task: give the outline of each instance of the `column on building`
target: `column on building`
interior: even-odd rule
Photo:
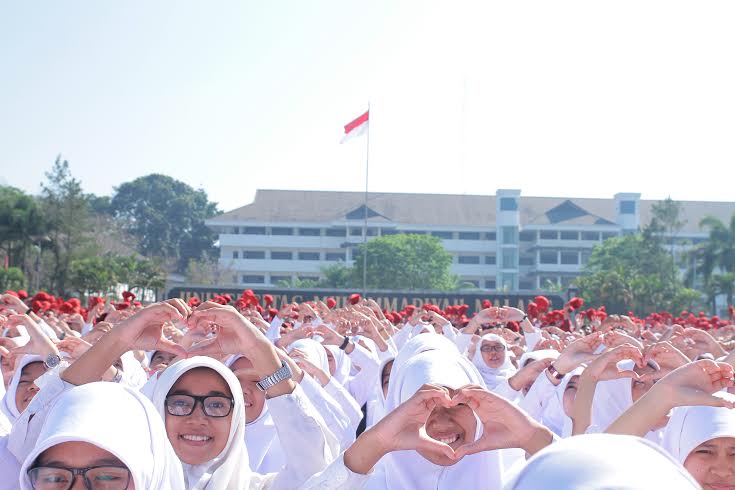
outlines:
[[[497,250],[496,254],[497,272],[496,282],[498,290],[507,289],[514,292],[518,289],[519,271],[519,231],[520,221],[519,204],[520,190],[512,189],[499,189],[496,194],[496,223],[497,239],[496,244]]]

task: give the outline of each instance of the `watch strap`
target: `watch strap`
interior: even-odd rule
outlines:
[[[551,376],[555,379],[560,381],[563,379],[565,375],[557,371],[553,364],[550,364],[547,369],[548,374]]]
[[[288,365],[283,360],[281,367],[272,374],[268,376],[256,383],[256,385],[261,391],[265,391],[276,384],[284,380],[292,378],[292,373]]]
[[[340,346],[339,347],[340,350],[345,350],[347,346],[348,346],[350,342],[350,338],[347,336],[345,336],[344,340]]]

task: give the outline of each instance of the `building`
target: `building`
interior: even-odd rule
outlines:
[[[565,287],[582,271],[594,246],[611,237],[634,232],[650,222],[653,200],[640,200],[640,193],[618,193],[612,199],[537,197],[521,196],[521,190],[500,189],[495,196],[391,193],[370,193],[367,202],[367,238],[402,233],[430,234],[440,238],[453,257],[451,272],[473,287],[494,291],[527,291],[548,288],[550,283]],[[205,223],[219,234],[220,266],[232,272],[232,284],[245,287],[267,286],[297,279],[319,280],[323,267],[342,261],[350,266],[356,246],[363,241],[364,193],[355,192],[258,190],[253,203],[210,219]],[[709,234],[697,226],[704,216],[713,215],[728,223],[735,209],[735,203],[683,201],[681,218],[686,224],[675,236],[676,249],[680,250],[705,240]]]

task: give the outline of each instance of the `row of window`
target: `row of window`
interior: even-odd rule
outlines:
[[[297,260],[316,261],[322,260],[322,252],[301,252],[279,251],[270,251],[270,260],[294,260],[295,257]],[[232,251],[232,259],[266,259],[266,251],[250,251],[246,250],[241,252],[239,251]],[[346,252],[325,252],[323,255],[323,260],[330,261],[347,261]]]

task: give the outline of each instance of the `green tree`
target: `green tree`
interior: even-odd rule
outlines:
[[[48,182],[42,183],[42,196],[43,212],[49,227],[50,248],[52,256],[52,268],[49,288],[58,294],[64,295],[68,292],[70,269],[71,263],[74,258],[92,255],[95,250],[94,242],[89,234],[90,211],[88,201],[82,190],[80,182],[72,176],[68,162],[58,156],[50,172],[45,173]]]
[[[702,276],[705,288],[707,291],[713,312],[715,305],[715,297],[719,294],[725,294],[728,306],[733,304],[733,290],[735,290],[735,214],[733,214],[728,224],[723,223],[720,219],[712,216],[707,216],[700,221],[700,227],[709,229],[709,237],[707,242],[700,247],[700,261],[694,265],[699,265],[698,272]]]
[[[662,242],[651,229],[647,229],[642,233],[609,239],[594,248],[585,269],[585,275],[577,280],[582,297],[591,305],[605,305],[610,313],[624,313],[631,310],[640,315],[663,309],[675,311],[690,307],[701,296],[698,292],[685,287],[672,265],[673,259],[662,246]]]
[[[9,267],[8,269],[0,268],[0,292],[3,292],[7,290],[13,290],[22,289],[25,285],[26,282],[25,277],[21,269],[16,267]]]
[[[203,224],[205,220],[219,213],[215,203],[210,202],[204,190],[196,190],[184,183],[164,175],[152,174],[123,184],[116,188],[110,207],[115,216],[123,222],[127,231],[139,239],[139,252],[148,257],[157,257],[181,272],[185,271],[190,259],[198,259],[217,256],[214,246],[215,234]]]
[[[450,275],[449,270],[452,260],[451,256],[443,247],[439,238],[426,235],[409,235],[393,235],[376,238],[360,245],[354,258],[353,277],[354,284],[362,284],[363,270],[363,253],[367,247],[367,287],[372,288],[405,290],[418,290],[425,289],[443,290],[456,289],[457,280]]]
[[[666,199],[653,204],[651,209],[652,217],[649,227],[659,229],[667,235],[671,255],[674,260],[673,267],[676,267],[675,246],[676,235],[683,227],[686,223],[686,220],[681,220],[682,204],[667,197]]]
[[[318,282],[318,287],[327,288],[336,288],[345,289],[354,287],[354,274],[351,268],[340,262],[322,268],[323,279]]]
[[[0,186],[0,246],[10,265],[20,267],[23,271],[26,266],[26,259],[29,248],[37,239],[45,233],[46,227],[42,211],[36,199],[13,187]]]

